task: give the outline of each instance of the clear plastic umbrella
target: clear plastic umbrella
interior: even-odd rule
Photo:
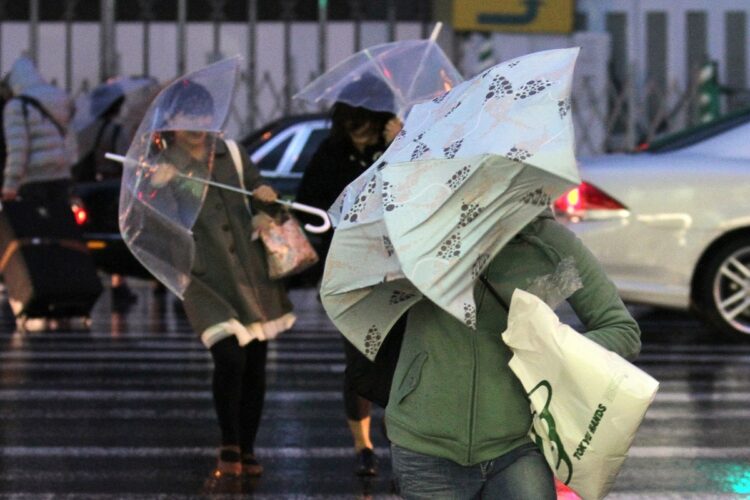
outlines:
[[[143,90],[159,84],[154,78],[146,77],[120,77],[111,78],[94,88],[90,92],[79,95],[76,99],[75,106],[76,110],[73,120],[74,127],[78,131],[86,128],[99,118],[120,98],[126,98]]]
[[[416,103],[437,97],[464,80],[435,39],[440,28],[439,24],[429,39],[397,41],[373,46],[351,56],[310,83],[293,97],[312,103],[332,105],[336,102],[343,102],[355,107],[359,106],[375,111],[387,111],[403,117],[410,107]]]
[[[202,207],[207,188],[211,185],[251,195],[250,191],[218,183],[211,180],[216,144],[223,139],[223,130],[229,114],[239,72],[240,57],[226,59],[179,78],[156,96],[136,132],[132,143],[125,157],[107,152],[107,158],[124,163],[119,209],[119,227],[125,243],[138,260],[160,281],[178,296],[182,296],[189,283],[195,251],[192,228]],[[316,232],[328,230],[328,220],[325,212],[312,207],[280,200],[282,204],[318,215],[325,219],[321,227],[306,225],[306,229]],[[176,146],[174,138],[179,132],[188,146]],[[195,145],[200,152],[199,160],[188,150]]]
[[[177,295],[181,297],[188,284],[195,251],[191,229],[201,208],[207,187],[205,183],[193,182],[192,178],[208,180],[212,170],[216,143],[221,137],[229,112],[239,72],[240,58],[234,57],[216,63],[179,78],[157,95],[143,118],[125,158],[122,179],[119,212],[119,225],[124,240],[131,251],[151,273]],[[202,161],[194,161],[178,148],[170,148],[174,132],[187,130],[205,142],[206,158]]]
[[[99,85],[89,92],[79,95],[75,102],[75,112],[72,123],[77,135],[79,150],[82,156],[90,151],[97,136],[97,125],[101,126],[100,120],[109,109],[120,99],[124,99],[123,106],[127,106],[127,101],[142,99],[141,94],[146,93],[153,97],[152,89],[158,88],[158,83],[155,79],[147,77],[114,77]]]

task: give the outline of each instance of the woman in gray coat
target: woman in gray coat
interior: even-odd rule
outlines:
[[[222,438],[215,475],[260,475],[263,469],[254,456],[253,448],[264,402],[267,341],[293,325],[296,317],[291,313],[292,307],[281,282],[269,280],[264,248],[259,239],[253,239],[249,202],[242,194],[209,186],[200,212],[192,229],[195,242],[195,254],[190,283],[184,295],[184,306],[189,322],[211,353],[214,362],[213,395]],[[152,179],[152,185],[157,188],[172,179],[176,170],[172,165],[192,171],[209,169],[211,180],[228,185],[253,190],[252,209],[266,209],[278,196],[268,185],[262,185],[258,170],[241,154],[242,183],[230,152],[225,142],[204,131],[176,130],[167,134],[162,142],[168,144],[160,159],[161,165]],[[196,120],[210,116],[213,110],[213,99],[205,87],[184,79],[180,85],[172,86],[166,98],[168,119],[183,120],[185,115]],[[184,189],[196,188],[196,183],[182,182]]]

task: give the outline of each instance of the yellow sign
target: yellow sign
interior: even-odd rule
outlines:
[[[455,30],[516,32],[529,33],[569,33],[573,31],[574,8],[574,0],[453,0],[453,22]]]

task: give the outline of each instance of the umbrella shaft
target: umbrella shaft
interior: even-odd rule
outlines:
[[[185,174],[177,173],[176,175],[185,179],[213,186],[243,194],[250,196],[252,196],[253,192],[244,189],[213,181],[190,176]]]

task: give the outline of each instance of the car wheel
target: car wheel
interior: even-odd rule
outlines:
[[[714,251],[707,261],[698,278],[696,293],[696,299],[699,312],[709,323],[723,333],[735,335],[741,334],[750,339],[750,238],[745,236],[730,241]]]

